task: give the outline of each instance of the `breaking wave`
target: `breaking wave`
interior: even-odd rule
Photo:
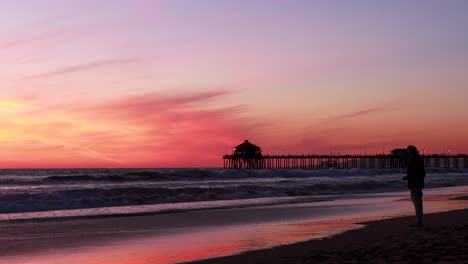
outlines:
[[[35,170],[16,172],[0,173],[0,213],[12,213],[121,206],[177,203],[281,197],[293,197],[384,192],[406,190],[406,183],[400,179],[404,174],[404,170],[365,170],[361,169],[341,170],[301,170],[297,169],[285,170],[234,170],[212,169],[156,169],[152,170]],[[468,185],[468,171],[457,169],[429,169],[425,186],[429,188]]]

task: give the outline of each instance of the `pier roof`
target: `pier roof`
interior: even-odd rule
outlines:
[[[244,141],[244,142],[233,148],[237,152],[255,152],[260,151],[261,148],[258,146],[251,143],[247,140]]]

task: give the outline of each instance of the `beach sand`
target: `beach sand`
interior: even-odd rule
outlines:
[[[17,264],[129,264],[156,264],[179,263],[200,259],[214,258],[193,263],[201,264],[260,263],[373,263],[385,262],[406,263],[468,263],[468,212],[466,199],[467,187],[426,191],[425,206],[427,212],[453,211],[426,215],[425,228],[408,228],[415,217],[389,218],[412,214],[413,210],[406,192],[398,193],[363,195],[358,198],[308,203],[213,210],[198,210],[181,213],[149,215],[95,217],[64,219],[9,221],[0,221],[0,263]],[[326,235],[339,233],[350,229],[354,229],[327,239]],[[229,257],[212,258],[229,255]],[[376,221],[383,218],[391,219]]]
[[[365,223],[366,227],[361,229],[351,230],[332,237],[319,240],[314,240],[262,250],[248,252],[238,255],[219,258],[194,262],[190,264],[254,264],[267,263],[271,264],[278,263],[286,264],[313,263],[438,263],[468,263],[468,209],[447,212],[430,214],[425,216],[425,226],[417,228],[407,226],[414,221],[414,217],[403,217]]]

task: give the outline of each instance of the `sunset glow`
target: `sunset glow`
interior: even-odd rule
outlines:
[[[468,1],[355,1],[351,3],[335,1],[253,1],[166,1],[162,0],[74,1],[51,0],[35,1],[2,1],[0,12],[0,168],[36,167],[222,167],[221,157],[246,138],[262,147],[264,153],[381,153],[413,143],[426,153],[468,153],[468,109],[465,104],[468,99],[468,37],[466,33]]]

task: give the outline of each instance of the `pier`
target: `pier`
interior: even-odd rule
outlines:
[[[391,169],[406,168],[406,157],[391,154],[387,155],[295,155],[265,155],[249,156],[245,157],[240,155],[223,155],[224,168],[227,169],[324,169],[328,168],[343,169],[361,168],[364,169]],[[468,168],[468,154],[450,155],[443,155],[434,154],[432,155],[422,155],[426,168]]]
[[[407,167],[408,153],[407,149],[401,148],[394,149],[388,154],[362,155],[342,155],[338,154],[320,155],[313,154],[301,155],[263,155],[261,147],[251,143],[247,139],[243,143],[233,148],[233,154],[223,156],[223,167],[226,169],[326,169],[330,168],[339,169],[401,169]],[[426,168],[468,168],[468,154],[449,155],[443,154],[432,154],[428,155],[421,155],[424,161]]]

